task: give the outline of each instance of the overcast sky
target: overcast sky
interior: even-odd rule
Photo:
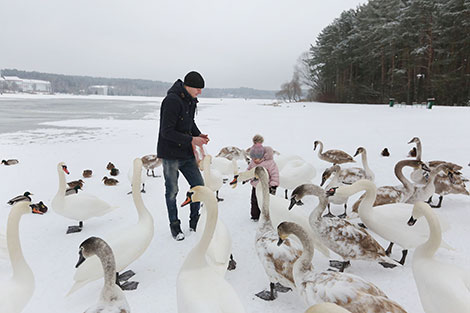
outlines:
[[[206,87],[219,88],[248,87],[262,89],[277,90],[282,83],[291,79],[294,65],[302,52],[307,51],[321,30],[338,17],[342,11],[355,8],[366,1],[358,0],[172,0],[0,0],[0,68],[12,68],[62,74],[123,78],[138,78],[172,82],[193,70],[199,71],[206,79]]]

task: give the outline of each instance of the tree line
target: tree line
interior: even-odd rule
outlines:
[[[324,28],[294,71],[293,82],[296,76],[305,77],[303,81],[309,88],[309,98],[325,102],[368,103],[387,103],[391,97],[397,102],[404,102],[408,104],[426,102],[428,98],[435,98],[436,104],[447,105],[470,105],[470,0],[370,0],[368,3],[344,12],[328,26]]]

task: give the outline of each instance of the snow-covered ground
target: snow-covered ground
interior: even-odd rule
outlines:
[[[33,193],[33,202],[44,201],[50,210],[44,216],[28,215],[23,217],[20,226],[21,240],[25,257],[35,274],[36,290],[24,313],[53,312],[82,312],[96,301],[102,286],[102,280],[92,282],[68,297],[64,297],[72,285],[79,244],[90,236],[102,236],[114,230],[136,223],[136,212],[131,196],[126,194],[130,189],[127,173],[134,158],[155,152],[158,131],[159,97],[148,100],[155,105],[154,112],[141,119],[109,119],[105,118],[67,119],[50,122],[30,130],[0,133],[0,159],[16,158],[21,162],[13,166],[0,166],[0,233],[4,234],[10,207],[6,204],[7,200],[26,191]],[[313,142],[320,139],[327,149],[341,149],[351,154],[361,145],[367,149],[370,166],[375,173],[377,186],[399,184],[393,173],[393,165],[405,157],[412,146],[406,143],[417,135],[423,142],[423,160],[445,160],[464,165],[463,174],[470,178],[469,160],[470,144],[468,140],[470,113],[469,108],[435,107],[431,110],[420,108],[391,108],[385,105],[368,105],[300,103],[273,105],[271,100],[217,99],[202,98],[196,120],[200,129],[209,135],[211,140],[206,150],[214,156],[224,146],[250,147],[253,134],[260,133],[265,137],[265,144],[284,154],[298,154],[313,165],[318,171],[313,183],[320,184],[322,171],[330,165],[319,159],[313,149]],[[143,198],[155,221],[155,235],[147,251],[129,267],[137,273],[133,279],[140,282],[139,289],[125,293],[133,312],[176,312],[176,276],[187,253],[195,244],[199,237],[188,233],[189,208],[185,207],[179,209],[183,230],[187,236],[183,242],[176,242],[170,235],[164,197],[163,178],[148,178]],[[279,295],[275,301],[264,302],[253,295],[268,286],[268,280],[254,250],[254,237],[257,224],[250,220],[250,187],[247,183],[234,189],[224,186],[219,193],[225,200],[219,204],[219,217],[224,220],[232,235],[234,256],[237,262],[237,270],[226,273],[226,278],[235,289],[248,312],[303,312],[306,308],[300,297],[294,292]],[[50,204],[58,188],[56,165],[63,160],[71,171],[68,180],[80,179],[83,169],[92,169],[94,173],[91,178],[87,178],[83,189],[119,207],[107,215],[87,221],[82,233],[65,235],[65,229],[73,222],[51,211]],[[411,270],[412,250],[405,266],[389,270],[373,263],[356,261],[346,271],[360,276],[376,284],[392,299],[401,304],[408,312],[423,313]],[[450,222],[451,229],[444,234],[445,241],[454,247],[455,251],[439,250],[436,258],[470,269],[470,246],[467,241],[470,230],[470,197],[461,195],[445,196],[442,208],[436,210]],[[105,186],[101,181],[102,177],[109,174],[105,166],[111,161],[120,169],[119,184],[114,187]],[[314,258],[315,269],[320,271],[328,269],[328,259],[317,252]],[[8,260],[0,258],[0,282],[8,278],[10,271]],[[181,177],[178,203],[182,202],[189,185]],[[0,99],[0,107],[11,105],[11,95],[2,95]],[[386,159],[379,154],[386,146],[392,155]],[[402,255],[397,247],[392,256],[397,259]],[[341,213],[341,206],[333,206],[333,213]],[[33,97],[44,101],[52,96]],[[309,211],[309,204],[297,209]],[[247,165],[240,161],[239,168],[244,169]],[[351,206],[358,195],[348,201]],[[278,196],[283,196],[283,190],[278,190]],[[15,101],[24,97],[16,95]],[[382,245],[387,243],[378,237]]]

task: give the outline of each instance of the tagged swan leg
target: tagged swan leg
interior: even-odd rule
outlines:
[[[275,287],[274,283],[270,283],[270,291],[264,290],[254,295],[266,301],[271,301],[277,298],[277,290],[276,292]]]
[[[84,222],[80,221],[78,226],[69,226],[67,230],[66,234],[72,233],[81,232],[81,231],[83,227],[83,223]]]

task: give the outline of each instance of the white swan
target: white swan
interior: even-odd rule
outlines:
[[[279,186],[285,189],[285,198],[288,199],[287,194],[288,190],[293,190],[299,185],[307,183],[311,183],[316,174],[315,168],[309,163],[302,159],[292,159],[285,164],[279,171]]]
[[[363,228],[355,225],[343,219],[336,217],[328,218],[322,217],[322,214],[326,207],[328,191],[326,192],[319,186],[312,184],[306,184],[298,186],[292,193],[290,209],[307,195],[311,195],[316,196],[319,200],[317,207],[312,210],[309,219],[310,225],[317,238],[327,247],[334,252],[342,257],[344,261],[330,261],[330,266],[339,268],[342,273],[346,267],[350,265],[350,260],[359,260],[376,261],[383,266],[387,268],[392,268],[396,266],[391,258],[386,256],[386,252],[380,244]]]
[[[351,313],[351,312],[333,303],[325,302],[324,303],[316,304],[308,308],[305,312],[306,313]]]
[[[222,157],[213,157],[211,160],[211,167],[218,171],[221,175],[226,176],[232,177],[238,173],[238,165],[236,159],[229,160],[229,159]]]
[[[344,184],[340,179],[341,167],[338,165],[333,165],[332,167],[328,168],[323,172],[322,176],[322,180],[320,186],[323,186],[327,179],[329,179],[333,174],[333,176],[328,184],[325,188],[325,190],[329,190],[344,185]],[[330,210],[330,203],[341,205],[339,204],[344,204],[344,213],[338,216],[344,219],[347,215],[347,202],[349,198],[342,195],[334,194],[328,198],[328,203],[327,205],[328,213],[324,215],[327,217],[334,217]]]
[[[299,243],[295,241],[291,241],[282,247],[277,247],[277,233],[270,218],[270,215],[272,211],[270,202],[268,174],[265,168],[258,166],[253,169],[239,174],[237,178],[243,181],[256,177],[260,182],[256,187],[256,193],[258,201],[262,200],[261,211],[255,238],[255,249],[259,259],[270,281],[270,290],[257,293],[256,295],[264,300],[274,300],[276,297],[276,291],[287,291],[285,287],[293,289],[295,287],[292,269],[295,262],[301,255],[301,248]],[[280,284],[283,286],[276,288],[275,284]],[[286,205],[283,210],[287,211]]]
[[[273,158],[277,166],[279,171],[281,171],[288,162],[296,160],[304,160],[303,158],[297,155],[279,154],[275,154],[274,153]]]
[[[7,233],[6,237],[8,250],[12,269],[12,276],[9,280],[0,282],[0,312],[5,313],[18,313],[22,311],[33,295],[35,287],[35,282],[33,273],[23,256],[19,234],[19,225],[22,215],[30,213],[37,213],[41,214],[45,212],[32,210],[30,201],[22,201],[15,204],[11,209],[7,223]]]
[[[245,310],[236,292],[228,282],[207,263],[206,256],[207,249],[214,233],[217,221],[218,215],[217,201],[213,192],[208,188],[204,186],[196,186],[189,190],[187,200],[182,204],[185,205],[191,202],[203,202],[207,212],[205,226],[200,240],[196,245],[188,254],[178,274],[176,286],[178,313],[243,313]]]
[[[352,156],[351,156],[347,153],[341,150],[328,150],[324,152],[323,151],[323,143],[318,140],[314,142],[314,149],[315,151],[318,145],[320,147],[318,151],[318,157],[322,160],[335,164],[341,164],[351,162],[355,162]]]
[[[115,208],[102,200],[93,195],[89,194],[83,192],[65,196],[66,188],[65,173],[69,174],[67,167],[63,161],[57,164],[58,179],[59,178],[57,193],[53,199],[51,204],[54,211],[63,216],[75,220],[79,222],[79,226],[69,226],[67,233],[76,232],[80,232],[83,226],[83,221],[87,220],[93,217],[101,216],[109,212]]]
[[[219,190],[223,185],[223,177],[221,173],[217,170],[211,166],[212,160],[212,155],[206,154],[203,159],[201,165],[201,169],[203,173],[204,185],[206,186],[215,192],[218,201],[223,201],[223,199],[219,198],[218,193],[219,195]]]
[[[329,302],[334,303],[348,310],[352,313],[406,313],[406,311],[397,303],[389,299],[378,287],[356,275],[331,271],[315,272],[312,263],[314,248],[313,242],[309,238],[307,232],[297,224],[289,222],[283,222],[277,228],[279,239],[278,245],[282,245],[289,235],[294,235],[299,239],[303,247],[302,255],[295,263],[293,270],[296,290],[307,305],[311,305],[324,302]]]
[[[116,261],[116,270],[119,272],[123,270],[130,264],[140,257],[147,249],[154,235],[154,224],[152,216],[145,206],[139,191],[142,163],[141,158],[136,158],[133,162],[133,172],[136,173],[133,178],[132,191],[133,200],[138,214],[138,223],[122,229],[117,230],[104,236],[107,242],[113,250]],[[68,295],[74,292],[88,283],[103,277],[103,270],[98,257],[94,256],[87,259],[76,271],[74,277],[75,282],[68,294]]]
[[[365,191],[364,197],[359,206],[359,216],[363,223],[372,231],[386,240],[390,241],[390,244],[386,251],[388,255],[391,253],[394,242],[403,248],[402,257],[399,263],[403,265],[405,261],[408,249],[416,247],[424,242],[429,234],[429,227],[423,220],[414,228],[407,227],[406,223],[412,211],[413,205],[404,203],[395,203],[373,207],[374,200],[376,195],[376,187],[374,183],[368,180],[361,180],[349,186],[340,186],[334,192],[345,196],[350,196],[361,191]]]
[[[414,206],[411,217],[408,223],[411,227],[420,217],[424,216],[430,228],[429,239],[423,244],[416,248],[413,257],[412,266],[413,274],[417,287],[423,309],[427,313],[457,313],[470,312],[470,271],[463,269],[451,264],[443,263],[434,259],[434,255],[441,243],[442,236],[440,224],[437,216],[429,206],[423,202],[417,202]]]
[[[125,296],[122,290],[116,283],[116,267],[115,260],[112,249],[109,246],[103,239],[96,237],[90,237],[81,243],[79,249],[79,260],[75,266],[78,267],[88,258],[96,255],[100,260],[104,273],[104,285],[100,295],[99,301],[93,306],[87,309],[84,313],[130,313],[130,309]]]

